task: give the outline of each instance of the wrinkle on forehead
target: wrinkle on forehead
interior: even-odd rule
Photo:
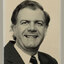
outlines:
[[[34,19],[40,20],[44,20],[45,19],[43,11],[39,9],[34,10],[27,8],[23,8],[25,9],[20,10],[18,14],[17,19],[21,19],[32,20],[36,20]]]

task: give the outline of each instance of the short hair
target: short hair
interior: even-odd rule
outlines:
[[[16,25],[17,21],[17,16],[20,10],[24,9],[22,8],[27,8],[27,7],[33,10],[37,9],[37,8],[41,9],[44,13],[45,19],[45,23],[47,27],[49,24],[50,18],[49,14],[45,11],[44,10],[42,6],[38,3],[34,1],[27,0],[25,1],[24,1],[17,6],[13,12],[11,19],[12,24]]]

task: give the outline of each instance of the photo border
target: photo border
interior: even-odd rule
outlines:
[[[1,64],[5,63],[3,62],[4,60],[4,55],[3,42],[3,0],[0,0],[0,64]],[[64,19],[64,9],[63,4],[64,6],[64,0],[61,0],[61,64],[63,64],[64,62],[64,27],[63,29],[64,25],[64,21],[63,23]]]
[[[3,64],[4,59],[4,55],[3,50],[4,52],[3,43],[3,0],[0,0],[0,64]]]
[[[64,25],[64,6],[63,8],[64,4],[64,0],[61,0],[61,64],[64,64],[64,27],[63,29]]]

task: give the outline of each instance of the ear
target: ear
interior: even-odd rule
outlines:
[[[45,32],[45,36],[46,35],[48,27],[45,27],[45,31],[44,29]]]
[[[16,36],[16,25],[12,24],[11,27],[12,32],[13,30],[13,35]]]
[[[11,26],[11,30],[14,31],[15,29],[15,25],[13,23]]]

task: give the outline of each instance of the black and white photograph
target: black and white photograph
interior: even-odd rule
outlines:
[[[61,64],[61,0],[4,0],[3,7],[3,36],[4,42],[3,44],[4,48],[4,64]]]

